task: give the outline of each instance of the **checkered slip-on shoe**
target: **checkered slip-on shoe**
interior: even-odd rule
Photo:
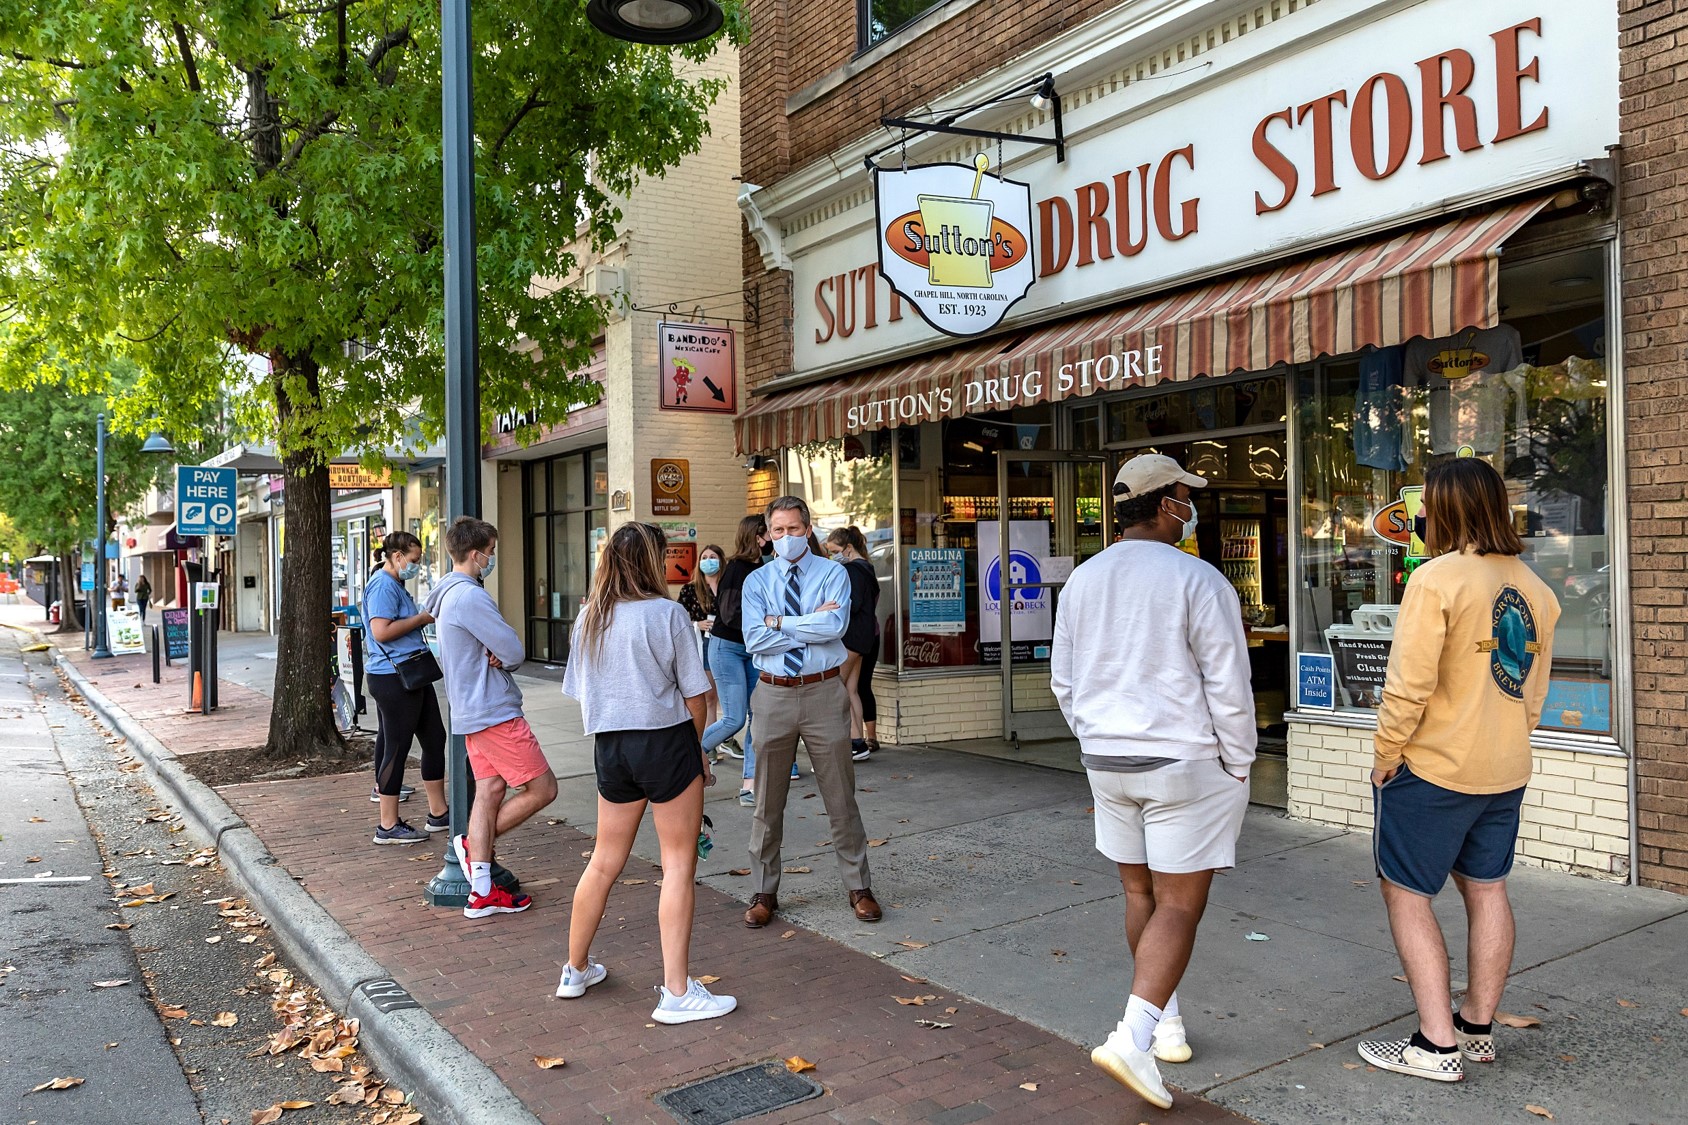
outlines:
[[[1497,1057],[1496,1045],[1492,1033],[1468,1034],[1460,1030],[1456,1023],[1455,1030],[1456,1038],[1460,1053],[1465,1060],[1478,1063],[1494,1063]]]
[[[1358,1044],[1358,1053],[1367,1062],[1380,1069],[1442,1082],[1459,1082],[1464,1078],[1461,1054],[1457,1051],[1447,1054],[1432,1053],[1415,1046],[1410,1038],[1396,1041],[1363,1041]]]

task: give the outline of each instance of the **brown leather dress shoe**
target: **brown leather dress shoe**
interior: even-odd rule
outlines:
[[[883,913],[871,890],[865,889],[851,891],[849,895],[850,903],[859,921],[873,923],[879,922],[883,918]]]
[[[777,897],[772,894],[757,893],[753,897],[751,904],[744,916],[744,924],[750,928],[761,928],[767,925],[778,908]]]

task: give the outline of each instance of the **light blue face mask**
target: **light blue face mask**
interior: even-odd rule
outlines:
[[[421,568],[419,562],[410,562],[399,568],[397,574],[400,581],[408,582],[417,577],[420,573]]]
[[[713,576],[718,573],[721,564],[719,559],[711,558],[705,558],[700,563],[700,569],[705,576]]]
[[[495,569],[497,560],[495,556],[486,555],[486,564],[478,570],[478,576],[483,581],[491,575]]]

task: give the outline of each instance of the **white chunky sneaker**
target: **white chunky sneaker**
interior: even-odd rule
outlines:
[[[1091,1058],[1093,1063],[1148,1102],[1162,1109],[1172,1109],[1173,1101],[1160,1076],[1153,1056],[1148,1051],[1137,1050],[1128,1030],[1122,1024],[1103,1044],[1092,1051]]]
[[[677,996],[669,992],[664,985],[658,986],[659,1002],[651,1017],[655,1022],[672,1025],[710,1019],[726,1015],[736,1009],[736,998],[732,996],[715,996],[703,985],[694,979],[688,978],[688,988],[684,994]]]
[[[1358,1054],[1373,1066],[1392,1072],[1416,1076],[1440,1082],[1461,1082],[1464,1077],[1461,1052],[1455,1051],[1447,1054],[1433,1053],[1413,1045],[1411,1038],[1394,1041],[1363,1041],[1358,1044]]]
[[[585,994],[588,988],[605,980],[607,976],[607,969],[589,956],[585,970],[577,970],[570,964],[566,964],[555,995],[560,998],[577,998]]]
[[[1161,1018],[1153,1034],[1151,1052],[1156,1059],[1162,1062],[1176,1064],[1187,1062],[1192,1058],[1192,1051],[1188,1044],[1184,1024],[1180,1015]]]

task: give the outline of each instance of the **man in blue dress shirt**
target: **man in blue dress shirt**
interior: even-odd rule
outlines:
[[[798,738],[804,741],[830,824],[833,846],[856,918],[877,923],[883,914],[872,893],[866,853],[867,840],[858,807],[850,738],[850,713],[842,669],[847,653],[841,640],[849,620],[850,585],[844,567],[810,549],[811,517],[804,500],[786,495],[771,502],[765,515],[776,559],[750,574],[741,593],[744,643],[759,674],[752,733],[757,750],[755,815],[749,847],[756,890],[744,921],[751,929],[766,926],[777,909],[785,810]]]

